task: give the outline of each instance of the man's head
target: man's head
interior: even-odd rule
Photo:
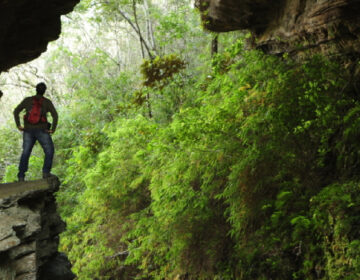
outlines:
[[[47,87],[46,88],[46,84],[42,82],[41,82],[37,84],[36,87],[36,91],[37,95],[44,95],[45,92]]]

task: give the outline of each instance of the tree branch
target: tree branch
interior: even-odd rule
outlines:
[[[119,7],[117,10],[130,25],[138,35],[141,42],[142,42],[141,46],[145,46],[145,47],[150,58],[152,60],[154,59],[154,55],[151,52],[149,47],[147,43],[143,37],[140,31],[139,25],[136,26],[126,14],[127,13],[123,12]],[[136,8],[135,6],[135,11],[133,12],[136,12]]]

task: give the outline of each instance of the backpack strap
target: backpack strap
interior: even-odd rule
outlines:
[[[45,99],[46,98],[42,97],[38,100],[40,107],[40,112],[41,116],[40,118],[40,122],[47,122],[46,116],[43,115],[42,104]],[[36,99],[35,95],[33,98]]]

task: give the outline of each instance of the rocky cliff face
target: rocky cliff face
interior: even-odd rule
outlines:
[[[246,29],[252,31],[254,38],[253,45],[269,53],[298,52],[309,49],[315,52],[348,54],[359,56],[360,52],[360,0],[280,0],[276,1],[260,0],[196,0],[197,7],[201,10],[204,26],[211,31],[221,32]]]
[[[56,39],[60,36],[61,27],[60,16],[64,14],[69,13],[80,0],[0,0],[0,72],[4,71],[19,64],[27,62],[37,57],[46,50],[48,42]]]
[[[54,196],[54,192],[58,190],[59,182],[57,178],[53,178],[48,180],[42,180],[29,182],[5,184],[0,184],[0,280],[70,280],[76,277],[71,271],[71,266],[66,256],[58,252],[59,234],[64,231],[65,225],[56,211],[56,204]]]

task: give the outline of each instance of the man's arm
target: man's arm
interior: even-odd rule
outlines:
[[[26,101],[25,100],[27,99],[24,99],[15,109],[13,113],[14,113],[14,117],[16,125],[20,130],[23,130],[23,127],[21,125],[19,115],[21,111],[25,109],[25,105]]]
[[[49,111],[52,117],[53,121],[51,128],[51,130],[50,130],[52,133],[55,132],[57,126],[58,120],[58,115],[56,110],[52,102],[49,99]]]

